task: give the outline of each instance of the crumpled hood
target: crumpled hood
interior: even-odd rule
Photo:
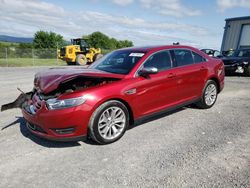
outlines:
[[[76,67],[77,68],[73,67],[68,68],[64,67],[62,68],[53,68],[49,69],[39,72],[35,75],[34,83],[34,87],[40,92],[46,94],[58,88],[58,86],[62,83],[64,83],[77,77],[83,77],[104,78],[115,78],[120,79],[124,78],[124,75],[116,74],[109,73],[95,69],[82,68]]]

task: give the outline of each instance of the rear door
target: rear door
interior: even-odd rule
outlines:
[[[200,97],[202,89],[204,85],[204,80],[205,76],[207,73],[207,69],[204,63],[207,60],[198,54],[188,49],[176,49],[171,51],[172,53],[176,68],[176,73],[179,93],[178,94],[178,98],[180,102],[184,102],[193,99]]]

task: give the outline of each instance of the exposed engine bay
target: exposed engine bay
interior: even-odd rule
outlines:
[[[56,89],[46,94],[41,91],[40,91],[39,87],[40,86],[35,83],[34,84],[34,89],[30,92],[25,93],[18,88],[18,90],[22,92],[21,93],[17,98],[16,100],[10,103],[2,105],[1,107],[1,111],[3,111],[14,108],[24,108],[37,100],[36,98],[37,96],[42,100],[47,100],[52,98],[56,98],[60,96],[65,93],[70,93],[79,90],[84,90],[90,88],[96,87],[111,83],[120,79],[116,78],[107,78],[93,77],[79,76],[74,78],[61,82]]]

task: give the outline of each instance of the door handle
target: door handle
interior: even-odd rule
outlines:
[[[176,76],[174,73],[169,73],[167,76],[167,78],[172,78]]]
[[[201,66],[200,69],[201,70],[205,70],[206,69],[205,66]]]

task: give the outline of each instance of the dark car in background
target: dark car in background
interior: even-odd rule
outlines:
[[[205,53],[211,57],[215,57],[220,58],[223,56],[220,51],[212,49],[201,49],[201,51]]]
[[[238,73],[243,74],[247,76],[250,76],[250,48],[248,49],[243,49],[235,50],[232,56],[227,57],[223,57],[222,59],[224,63],[225,67],[225,71],[227,74]]]

